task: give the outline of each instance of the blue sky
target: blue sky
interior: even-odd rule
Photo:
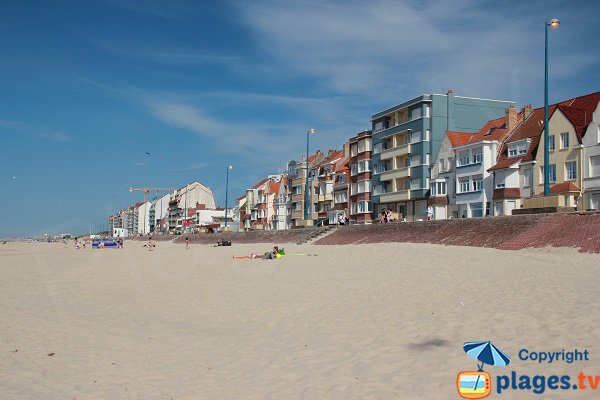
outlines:
[[[307,128],[318,130],[311,140],[311,149],[340,147],[349,137],[370,126],[370,115],[423,93],[445,93],[450,87],[456,95],[513,100],[520,106],[530,103],[537,107],[543,105],[544,22],[552,17],[561,19],[560,29],[550,32],[550,77],[552,102],[600,90],[597,73],[600,4],[594,1],[313,1],[271,1],[99,0],[31,1],[9,0],[0,3],[0,205],[1,214],[0,236],[83,231],[106,220],[107,215],[141,199],[141,193],[128,193],[128,186],[179,187],[195,179],[213,188],[218,204],[224,206],[226,165],[234,165],[230,180],[230,198],[239,197],[245,188],[269,174],[280,172],[288,161],[303,154]]]

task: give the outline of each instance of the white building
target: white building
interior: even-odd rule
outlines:
[[[584,171],[583,178],[583,194],[584,208],[591,210],[600,210],[600,104],[599,102],[592,116],[592,120],[587,127],[583,139],[583,167]]]
[[[152,204],[149,202],[140,204],[137,208],[137,233],[143,235],[150,234],[150,219],[149,221],[150,213],[150,208]]]
[[[522,116],[513,106],[506,109],[505,117],[489,120],[477,133],[457,132],[447,132],[446,137],[443,141],[435,164],[432,170],[432,177],[430,191],[430,204],[434,208],[434,219],[480,217],[488,215],[494,215],[492,201],[494,194],[494,176],[487,170],[495,165],[502,143],[507,137],[510,132],[516,128]],[[445,195],[447,200],[443,201]]]
[[[164,232],[167,225],[167,219],[169,203],[171,195],[169,194],[154,199],[150,208],[149,217],[150,231],[158,233],[159,232]]]

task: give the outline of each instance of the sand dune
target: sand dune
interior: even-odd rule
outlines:
[[[417,244],[391,244],[336,246],[285,245],[287,253],[314,253],[318,256],[288,256],[280,260],[234,260],[230,256],[270,250],[268,245],[235,245],[227,249],[193,244],[188,251],[181,245],[161,242],[151,253],[138,242],[127,242],[124,250],[75,250],[72,245],[9,243],[0,246],[0,282],[1,330],[0,387],[5,399],[456,399],[455,381],[457,372],[475,368],[476,362],[461,350],[464,341],[491,340],[514,359],[510,369],[489,367],[493,374],[517,369],[520,374],[577,374],[582,370],[600,375],[600,304],[600,255],[580,254],[570,249],[544,249],[515,251]],[[521,347],[546,351],[576,348],[590,350],[590,360],[584,363],[541,365],[516,359]],[[496,398],[517,399],[540,398],[529,392],[508,391]],[[543,398],[567,398],[566,394],[556,390]],[[577,399],[598,398],[591,393],[574,392]]]

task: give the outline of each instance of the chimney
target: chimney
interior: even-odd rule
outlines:
[[[328,152],[328,156],[330,156],[336,152],[338,150],[333,149],[329,149]]]
[[[350,155],[350,146],[348,142],[346,142],[345,144],[344,142],[343,149],[344,157],[349,157]]]
[[[524,106],[523,111],[523,120],[525,120],[530,116],[533,111],[531,104]]]
[[[517,111],[515,107],[513,106],[509,106],[506,110],[505,125],[509,132],[515,129],[517,125]]]

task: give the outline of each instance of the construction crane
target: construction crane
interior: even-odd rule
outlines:
[[[148,193],[152,192],[171,191],[175,190],[177,189],[167,188],[137,188],[129,187],[129,192],[139,191],[143,191],[144,193],[144,202],[145,204],[148,200]]]

